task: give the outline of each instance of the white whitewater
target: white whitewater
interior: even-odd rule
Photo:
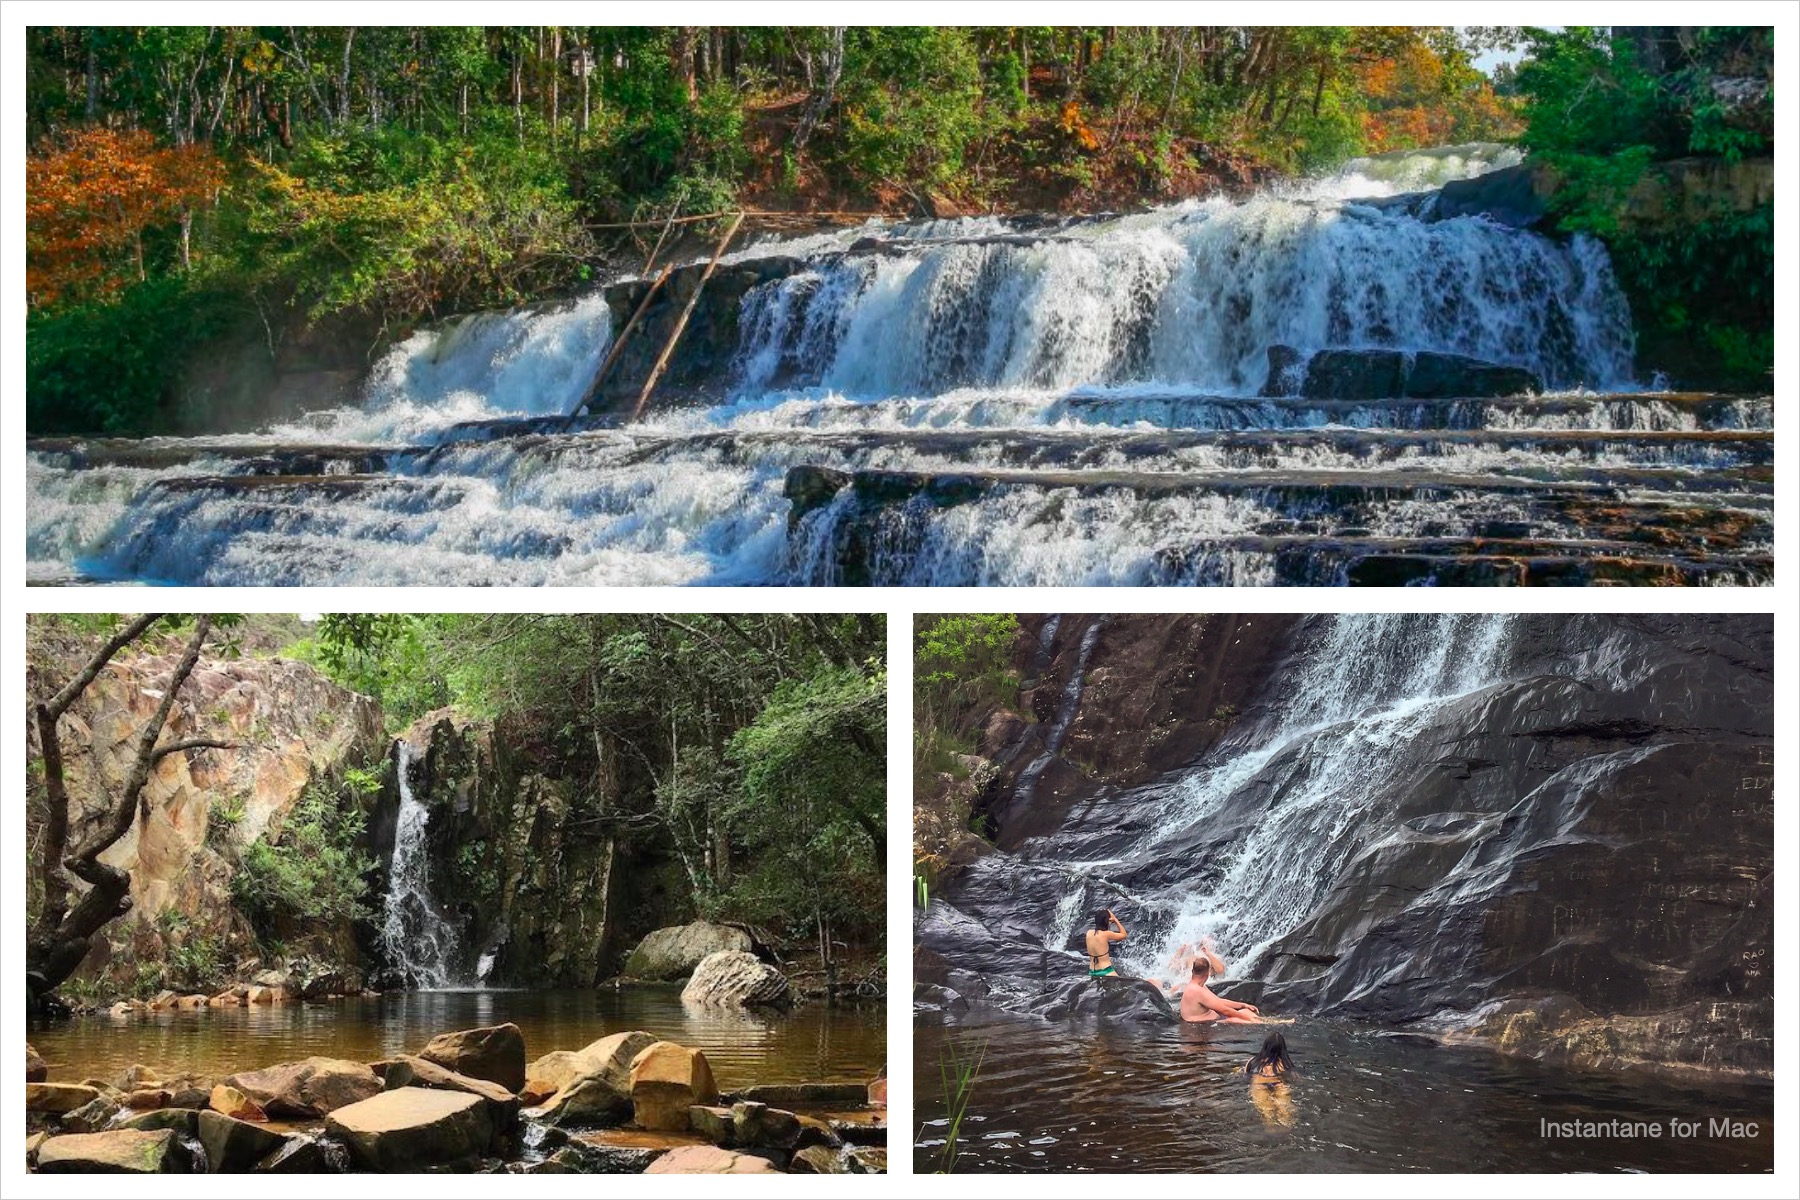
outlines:
[[[387,962],[405,979],[409,989],[434,990],[471,986],[475,982],[463,976],[466,966],[460,928],[441,908],[432,890],[427,836],[430,812],[414,795],[410,774],[416,751],[408,742],[396,742],[396,764],[400,799],[380,935]]]
[[[1598,242],[1561,243],[1471,217],[1428,223],[1369,201],[1475,174],[1517,158],[1507,147],[1453,147],[1443,152],[1365,160],[1329,178],[1128,216],[1056,223],[1027,234],[999,218],[914,222],[757,243],[727,257],[799,256],[807,267],[745,296],[727,402],[659,412],[627,429],[544,438],[467,423],[564,413],[580,396],[611,342],[611,317],[599,291],[576,301],[463,317],[404,339],[373,370],[364,402],[247,436],[178,440],[179,466],[82,465],[54,452],[28,456],[27,549],[31,578],[220,585],[604,585],[834,583],[848,498],[791,529],[782,484],[790,466],[947,472],[995,464],[1020,432],[1082,440],[1090,467],[1159,472],[1327,471],[1440,472],[1553,480],[1594,467],[1665,467],[1695,475],[1732,456],[1732,447],[1624,441],[1594,457],[1501,439],[1369,453],[1335,440],[1275,445],[1254,458],[1207,440],[1127,463],[1111,448],[1123,438],[1164,430],[1410,429],[1432,418],[1394,406],[1328,412],[1259,400],[1270,347],[1365,346],[1455,352],[1533,368],[1566,399],[1549,407],[1464,406],[1456,429],[1692,430],[1694,410],[1652,398],[1608,401],[1633,375],[1629,314]],[[1240,492],[1067,494],[1013,488],[920,519],[908,545],[874,544],[875,582],[1038,585],[1290,582],[1267,554],[1222,548],[1171,576],[1163,553],[1231,541],[1313,517]],[[370,448],[387,464],[358,486],[178,487],[180,477],[237,474],[249,449]],[[1339,522],[1371,538],[1436,536],[1525,519],[1511,497],[1469,496],[1453,508],[1401,498]],[[1748,401],[1734,424],[1767,429],[1769,405]],[[930,431],[992,439],[960,448],[920,441]],[[892,253],[845,253],[875,232],[891,241]],[[347,458],[324,473],[366,473],[365,461]]]
[[[1449,706],[1504,682],[1519,649],[1513,641],[1514,618],[1505,614],[1342,614],[1327,621],[1291,674],[1271,690],[1285,699],[1279,714],[1209,753],[1208,762],[1167,792],[1159,820],[1120,861],[1146,860],[1156,847],[1194,832],[1225,827],[1221,814],[1246,811],[1246,797],[1262,815],[1212,855],[1204,886],[1153,901],[1155,936],[1123,957],[1134,973],[1159,975],[1176,947],[1212,936],[1235,975],[1253,970],[1258,954],[1313,913],[1363,845],[1369,830],[1383,828],[1383,808],[1403,793],[1394,764],[1413,760],[1403,753]],[[1074,893],[1084,895],[1089,876],[1104,877],[1117,863],[1075,864]],[[1034,861],[1050,847],[1034,843]]]

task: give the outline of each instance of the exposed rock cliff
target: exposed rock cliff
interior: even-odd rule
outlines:
[[[90,953],[82,972],[89,975],[111,965],[115,981],[124,982],[141,964],[162,958],[171,929],[230,948],[249,933],[230,901],[235,858],[258,837],[275,832],[312,783],[337,781],[346,768],[380,757],[380,711],[373,701],[332,683],[306,664],[276,658],[204,659],[187,680],[165,730],[165,742],[203,736],[233,743],[227,748],[197,748],[160,759],[142,794],[142,815],[102,858],[130,873],[132,910],[106,929],[106,941]],[[63,719],[66,777],[71,798],[71,842],[77,841],[96,825],[108,803],[108,793],[128,774],[141,724],[156,710],[173,663],[172,655],[135,655],[116,660],[104,670]],[[40,663],[58,687],[65,671],[79,669],[79,663]],[[349,930],[319,932],[339,939],[349,953]],[[28,754],[40,754],[34,728],[28,731]],[[27,685],[37,695],[43,681],[34,677]]]
[[[970,1003],[1044,1014],[1083,1010],[1089,999],[1068,994],[1083,915],[1097,905],[1118,904],[1132,926],[1128,974],[1158,973],[1174,944],[1210,932],[1225,940],[1233,994],[1277,1011],[1346,1017],[1591,1067],[1642,1065],[1768,1074],[1772,1059],[1772,635],[1768,617],[1255,618],[1233,631],[1218,617],[1114,618],[1094,634],[1095,618],[1030,623],[1020,649],[1065,702],[1077,667],[1084,682],[1057,751],[1031,776],[1058,719],[1044,681],[1026,689],[1037,722],[997,713],[981,748],[1000,768],[984,797],[999,847],[939,884],[942,897],[920,921],[918,971],[931,1010],[954,1016]]]

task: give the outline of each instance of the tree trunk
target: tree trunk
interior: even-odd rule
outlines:
[[[101,861],[100,856],[127,834],[138,817],[140,797],[157,762],[167,753],[193,744],[192,740],[159,747],[158,742],[181,689],[192,672],[211,629],[210,618],[201,615],[186,649],[170,677],[156,711],[138,733],[137,749],[129,775],[103,824],[61,861],[61,868],[90,886],[73,908],[53,915],[50,857],[45,858],[46,901],[37,929],[27,944],[27,976],[31,1002],[35,1007],[76,970],[92,948],[92,938],[110,922],[131,909],[129,873]],[[67,839],[67,798],[55,722],[114,654],[159,619],[156,615],[140,619],[101,650],[79,677],[39,711],[40,736],[48,729],[44,747],[48,786],[51,763],[55,763],[55,783],[46,790],[53,798],[50,824],[61,822],[56,836]],[[66,880],[60,879],[54,909],[63,909],[68,895]],[[50,850],[51,833],[47,824],[46,853]]]

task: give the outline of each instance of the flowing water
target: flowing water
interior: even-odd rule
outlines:
[[[955,1171],[1274,1172],[1423,1171],[1472,1172],[1769,1171],[1773,1165],[1773,1086],[1721,1080],[1687,1083],[1624,1073],[1594,1074],[1547,1068],[1474,1049],[1431,1047],[1332,1022],[1311,1022],[1287,1030],[1297,1074],[1278,1088],[1251,1085],[1238,1069],[1259,1044],[1260,1031],[1174,1027],[1055,1026],[1034,1020],[1002,1020],[947,1029],[926,1022],[915,1027],[915,1171],[943,1170],[947,1107],[937,1082],[949,1039],[960,1057],[983,1053],[959,1139]],[[1660,1121],[1661,1136],[1546,1137],[1540,1121]],[[1755,1136],[1732,1136],[1714,1120],[1755,1124]],[[1676,1135],[1672,1119],[1696,1122],[1695,1133]]]
[[[793,260],[744,296],[715,403],[653,409],[636,425],[586,419],[566,434],[554,418],[580,398],[613,336],[601,292],[571,303],[465,317],[400,342],[371,373],[363,402],[246,436],[34,442],[28,457],[28,551],[31,579],[219,584],[1165,584],[1563,582],[1766,583],[1770,575],[1772,411],[1769,399],[1664,393],[1636,375],[1628,310],[1598,242],[1558,242],[1471,216],[1431,221],[1381,199],[1509,162],[1510,151],[1461,146],[1444,153],[1364,161],[1331,178],[1125,216],[1051,221],[987,218],[880,225],[741,248],[726,261]],[[1450,351],[1531,369],[1547,393],[1504,400],[1325,401],[1262,395],[1273,345]]]
[[[402,739],[395,746],[399,801],[394,842],[379,938],[390,966],[408,987],[428,990],[479,985],[492,965],[491,957],[484,955],[480,963],[471,965],[460,927],[445,912],[433,894],[427,841],[429,810],[414,796],[410,771],[416,749]]]
[[[522,1027],[530,1060],[556,1049],[576,1050],[607,1034],[639,1029],[704,1051],[722,1088],[825,1079],[871,1079],[885,1063],[885,1008],[879,1005],[845,1008],[806,1005],[784,1016],[683,1006],[676,988],[646,986],[578,991],[489,990],[389,993],[376,998],[243,1008],[173,1011],[120,1019],[103,1016],[80,1017],[32,1029],[28,1038],[48,1062],[53,1080],[107,1079],[140,1062],[167,1076],[189,1072],[217,1076],[318,1055],[370,1062],[416,1051],[438,1033],[510,1022]]]

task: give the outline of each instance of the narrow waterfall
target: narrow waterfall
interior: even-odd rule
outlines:
[[[404,978],[409,989],[431,990],[472,986],[461,928],[444,911],[432,892],[427,835],[430,812],[414,794],[411,773],[416,748],[402,740],[394,745],[400,798],[381,929],[381,942],[389,964]]]

